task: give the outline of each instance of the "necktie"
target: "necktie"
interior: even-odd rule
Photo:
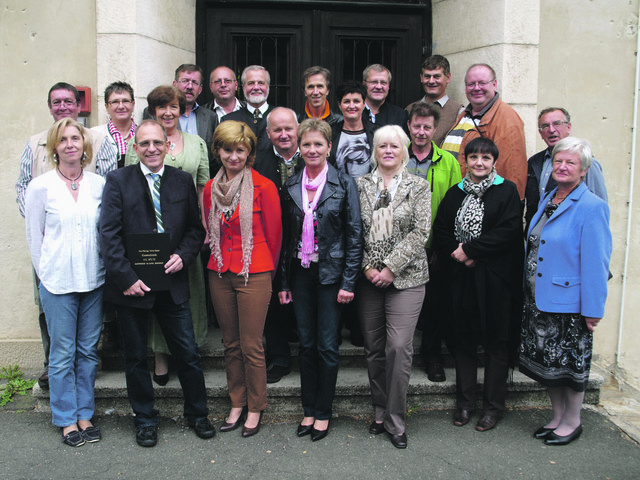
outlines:
[[[262,117],[261,112],[259,109],[255,109],[254,112],[254,119],[260,119]]]
[[[160,198],[160,175],[153,173],[149,174],[154,181],[152,191],[152,198],[154,206],[156,220],[158,233],[163,233],[164,231],[161,213]]]

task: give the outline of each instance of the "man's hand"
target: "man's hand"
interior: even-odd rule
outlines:
[[[142,280],[138,280],[131,286],[126,290],[122,293],[126,296],[139,296],[141,297],[145,295],[145,293],[150,291],[150,288],[146,286]]]
[[[182,260],[180,256],[176,254],[172,254],[168,262],[164,266],[166,274],[171,274],[175,273],[179,271],[183,268],[183,264]]]

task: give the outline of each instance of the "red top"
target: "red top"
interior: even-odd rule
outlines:
[[[249,273],[258,273],[270,271],[274,271],[277,265],[282,241],[281,209],[278,191],[273,182],[251,169],[254,188],[253,205],[253,247]],[[221,273],[228,271],[239,274],[242,269],[242,242],[240,228],[239,212],[237,207],[228,223],[222,215],[220,233],[220,245],[223,264]],[[211,198],[212,179],[205,185],[203,202],[207,224],[212,203]],[[209,270],[219,271],[216,259],[212,254],[207,265]]]

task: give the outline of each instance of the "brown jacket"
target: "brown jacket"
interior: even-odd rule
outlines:
[[[462,177],[466,174],[466,165],[464,150],[467,144],[472,140],[480,136],[479,129],[482,135],[492,140],[497,146],[499,150],[499,155],[496,165],[496,171],[502,177],[515,183],[517,187],[521,200],[524,199],[525,188],[527,179],[527,161],[523,121],[511,106],[497,98],[494,104],[483,116],[477,129],[471,129],[467,131],[462,141],[458,158],[461,168]],[[467,113],[463,112],[458,115],[454,128]]]

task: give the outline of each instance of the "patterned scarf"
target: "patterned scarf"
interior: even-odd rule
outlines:
[[[402,171],[394,176],[387,188],[384,188],[384,181],[383,176],[378,176],[377,170],[372,173],[372,180],[376,182],[377,188],[377,197],[371,218],[371,227],[369,233],[367,244],[367,248],[371,265],[376,269],[381,270],[384,264],[384,260],[393,250],[393,213],[392,200],[402,179]]]
[[[253,185],[251,168],[245,167],[243,171],[231,180],[227,178],[225,169],[221,168],[215,176],[211,189],[211,208],[209,216],[210,248],[218,266],[218,273],[221,277],[223,262],[220,246],[220,230],[222,221],[229,222],[238,205],[243,257],[242,262],[243,266],[239,274],[245,277],[245,285],[248,280],[253,244],[252,224],[253,218]]]
[[[305,268],[309,268],[311,260],[311,256],[314,252],[314,240],[313,217],[313,213],[316,208],[325,185],[328,169],[328,165],[326,162],[324,168],[315,179],[309,179],[306,165],[303,171],[302,178],[302,200],[304,216],[303,222],[302,237],[301,265]],[[315,195],[311,203],[309,199],[308,191],[316,191]]]
[[[487,178],[476,184],[471,180],[469,171],[466,174],[463,181],[463,188],[467,195],[458,210],[455,221],[455,237],[459,242],[466,243],[479,237],[482,231],[482,227],[484,215],[484,202],[483,197],[486,192],[493,183],[497,174],[494,167]]]

